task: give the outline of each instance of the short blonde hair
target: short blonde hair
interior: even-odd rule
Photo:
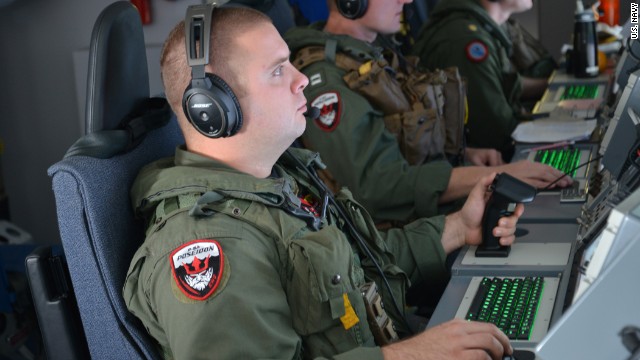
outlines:
[[[242,91],[242,85],[239,80],[239,69],[233,70],[234,58],[234,40],[237,35],[250,29],[260,24],[271,23],[271,18],[258,11],[250,8],[240,7],[231,7],[227,8],[216,8],[213,12],[211,30],[211,41],[209,53],[209,63],[206,68],[206,72],[211,72],[222,78],[233,90],[238,96]],[[182,112],[182,99],[184,92],[191,80],[191,69],[187,62],[184,20],[175,26],[166,39],[162,50],[160,59],[161,75],[166,97],[174,112]]]

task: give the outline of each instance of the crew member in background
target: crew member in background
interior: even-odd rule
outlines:
[[[404,223],[416,218],[435,215],[442,211],[438,206],[465,197],[482,176],[492,172],[506,172],[539,188],[544,187],[564,174],[546,165],[524,161],[498,166],[460,166],[452,168],[448,162],[415,155],[430,147],[462,138],[462,125],[450,136],[434,128],[442,125],[434,114],[440,110],[428,107],[439,101],[424,93],[429,85],[438,85],[435,77],[412,67],[410,59],[390,50],[384,36],[399,31],[403,5],[412,0],[393,0],[345,1],[328,0],[329,20],[293,29],[284,35],[292,52],[292,63],[311,79],[305,93],[311,105],[322,109],[320,116],[310,122],[303,136],[304,145],[321,154],[337,183],[350,189],[358,201],[362,202],[378,222]],[[466,161],[476,164],[501,164],[500,155],[495,150],[466,148]],[[444,107],[465,101],[453,95],[445,100]],[[564,178],[555,185],[563,187],[571,183],[571,178]],[[342,8],[345,3],[357,4],[348,8]],[[442,72],[437,72],[438,79],[442,79]],[[465,146],[458,141],[456,148]],[[352,9],[359,9],[358,13],[352,14]]]
[[[548,79],[551,75],[558,67],[558,63],[551,55],[547,49],[515,19],[511,17],[503,24],[503,28],[511,41],[513,50],[510,59],[520,75],[526,77]]]
[[[417,39],[412,52],[420,57],[421,65],[430,69],[457,66],[467,82],[469,111],[468,132],[467,138],[469,146],[498,149],[507,162],[513,156],[513,143],[511,134],[520,120],[526,113],[521,101],[540,98],[547,86],[547,77],[535,78],[520,75],[511,60],[513,49],[512,42],[503,27],[512,14],[526,11],[532,7],[532,0],[443,0],[437,5]]]

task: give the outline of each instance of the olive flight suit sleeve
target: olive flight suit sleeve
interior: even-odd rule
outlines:
[[[125,286],[125,301],[128,307],[143,323],[149,332],[160,344],[165,352],[165,359],[191,359],[293,358],[300,352],[301,340],[291,327],[291,317],[277,267],[277,255],[265,240],[241,226],[226,225],[207,220],[211,226],[195,230],[191,236],[200,239],[214,239],[219,243],[224,261],[220,282],[212,295],[203,300],[195,300],[186,296],[178,286],[173,275],[170,254],[177,247],[194,239],[170,239],[167,235],[149,237],[143,247],[150,246],[146,251],[142,248],[139,252],[145,255],[135,258]],[[171,229],[163,229],[162,234],[179,233]]]
[[[302,356],[303,340],[292,327],[293,316],[282,282],[286,272],[282,267],[282,258],[287,256],[275,241],[253,227],[238,221],[217,222],[207,219],[203,221],[178,222],[179,225],[189,224],[189,231],[198,239],[213,239],[217,241],[224,261],[220,281],[213,293],[203,300],[188,298],[180,287],[172,272],[171,256],[177,246],[194,241],[190,238],[174,239],[152,235],[138,251],[132,262],[124,289],[125,302],[132,313],[141,319],[147,330],[160,343],[166,359],[297,359]],[[353,360],[360,359],[382,359],[382,354],[379,347],[358,347],[341,354],[336,354],[333,359]],[[174,229],[162,233],[179,234],[178,226],[167,224]]]
[[[446,189],[451,173],[451,166],[445,162],[433,162],[418,166],[410,166],[403,157],[396,139],[385,127],[382,113],[374,109],[364,97],[348,88],[341,77],[342,73],[326,62],[318,62],[304,69],[305,74],[312,79],[321,79],[319,85],[311,85],[304,91],[311,105],[323,108],[319,119],[309,120],[304,136],[305,144],[313,150],[319,152],[333,177],[338,181],[339,185],[348,187],[356,199],[364,205],[376,221],[385,220],[405,221],[408,219],[436,215],[440,196]]]
[[[390,252],[394,254],[396,263],[408,276],[412,283],[422,283],[429,279],[441,280],[448,278],[448,271],[445,264],[446,260],[446,254],[441,243],[442,234],[444,230],[445,218],[443,215],[430,218],[422,218],[406,225],[402,228],[392,228],[381,234]]]
[[[450,66],[457,66],[462,76],[467,79],[467,97],[469,114],[467,126],[468,132],[468,145],[473,147],[488,148],[503,150],[508,147],[511,142],[511,135],[517,124],[517,120],[511,102],[517,101],[521,90],[517,73],[508,72],[506,67],[510,66],[505,49],[497,45],[492,38],[481,35],[478,25],[475,31],[469,30],[469,24],[463,21],[453,21],[438,29],[438,33],[432,36],[427,43],[420,43],[415,50],[420,58],[421,65],[427,68],[442,68]]]

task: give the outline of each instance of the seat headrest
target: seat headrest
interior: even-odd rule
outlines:
[[[95,23],[92,33],[90,46],[87,85],[87,95],[85,113],[85,134],[101,130],[116,128],[119,123],[131,110],[137,102],[150,96],[148,67],[143,29],[139,13],[130,1],[118,1],[105,9],[99,16]]]
[[[89,133],[81,137],[69,148],[64,157],[79,156],[87,156],[105,159],[129,151],[137,145],[147,132],[165,126],[169,121],[172,115],[172,111],[168,103],[165,98],[154,97],[145,99],[139,102],[132,112],[119,123],[115,129],[100,130]]]

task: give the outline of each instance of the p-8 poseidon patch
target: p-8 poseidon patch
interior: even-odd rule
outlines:
[[[204,300],[213,294],[220,283],[223,275],[224,263],[224,258],[221,246],[216,240],[210,240],[200,239],[191,241],[175,249],[169,256],[171,264],[172,274],[177,285],[184,295],[195,300]]]
[[[341,111],[341,103],[339,93],[332,91],[321,94],[318,96],[311,102],[311,106],[320,109],[320,114],[315,120],[316,125],[322,130],[330,132],[334,130],[338,125],[340,121]]]

